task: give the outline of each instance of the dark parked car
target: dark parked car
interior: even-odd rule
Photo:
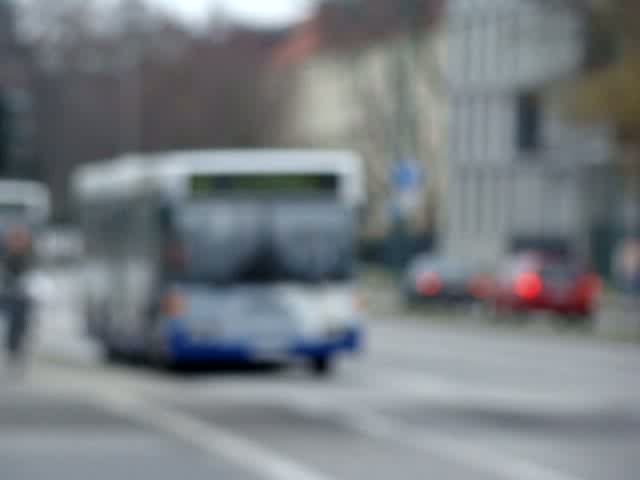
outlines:
[[[410,304],[457,304],[478,302],[487,299],[491,295],[493,288],[493,281],[490,270],[471,262],[451,258],[422,255],[415,258],[410,264],[405,275],[403,286],[405,297]]]
[[[602,286],[600,278],[582,263],[569,257],[537,253],[521,253],[510,258],[498,274],[493,295],[493,303],[498,313],[542,311],[567,316],[590,317],[598,307]]]

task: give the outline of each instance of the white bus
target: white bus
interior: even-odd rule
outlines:
[[[0,223],[5,224],[16,222],[28,223],[30,225],[41,225],[47,223],[50,213],[50,196],[48,188],[45,185],[35,181],[0,179]]]
[[[48,188],[44,185],[36,181],[0,179],[0,253],[3,249],[3,240],[8,230],[16,226],[26,227],[35,232],[41,229],[47,224],[50,214],[50,196]]]
[[[336,353],[358,351],[362,338],[362,320],[355,282],[355,245],[360,209],[366,202],[361,160],[351,152],[327,151],[255,151],[201,151],[127,157],[77,170],[73,178],[73,192],[84,234],[87,265],[87,315],[89,330],[112,357],[143,356],[152,361],[172,365],[199,362],[303,359],[318,374],[329,373]]]

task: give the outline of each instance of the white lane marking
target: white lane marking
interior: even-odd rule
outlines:
[[[323,400],[316,392],[310,393],[290,389],[272,397],[280,405],[284,405],[309,418],[320,419],[327,417],[342,420],[344,425],[363,435],[418,450],[475,471],[487,473],[505,480],[582,480],[515,456],[496,452],[443,436],[435,435],[425,435],[384,416],[368,410],[361,405],[349,408],[339,403]],[[249,467],[258,474],[274,480],[318,480],[327,478],[281,456],[216,426],[202,423],[188,415],[170,409],[154,407],[135,398],[111,393],[100,397],[99,401],[112,412],[143,422],[154,428],[164,431],[213,455],[220,455],[245,468]],[[441,382],[434,382],[431,387],[438,388]]]
[[[342,420],[344,425],[365,436],[393,443],[429,454],[477,472],[485,473],[504,480],[583,480],[583,479],[504,452],[500,453],[443,435],[428,435],[387,417],[365,408],[346,409],[325,404],[309,396],[300,395],[288,397],[285,401],[300,414],[313,418],[328,416]]]
[[[500,369],[513,366],[513,359],[517,359],[516,367],[529,370],[551,370],[555,373],[573,376],[582,373],[591,375],[595,372],[613,373],[619,375],[632,375],[640,369],[640,356],[636,350],[629,351],[624,345],[609,346],[604,343],[574,343],[561,336],[542,338],[532,337],[539,342],[531,345],[531,338],[525,335],[510,337],[489,338],[485,336],[479,337],[466,337],[462,334],[448,334],[442,335],[436,332],[436,337],[426,335],[421,339],[420,335],[430,332],[426,327],[412,335],[396,336],[392,341],[383,329],[377,331],[377,336],[372,339],[371,350],[374,355],[387,356],[414,362],[418,359],[425,362],[433,360],[469,359],[469,355],[473,353],[473,362],[487,367]],[[627,366],[630,370],[620,371]],[[540,348],[545,350],[540,356]],[[550,344],[546,340],[556,342]]]
[[[249,469],[260,477],[272,480],[331,480],[331,478],[315,471],[293,460],[207,421],[206,423],[179,411],[168,408],[158,407],[135,397],[111,392],[104,392],[95,398],[101,406],[112,412],[145,424],[181,440],[211,455],[222,457],[245,470]]]
[[[187,383],[189,390],[189,405],[208,404],[214,397],[218,403],[253,404],[258,397],[262,403],[276,404],[301,392],[316,398],[329,398],[337,405],[368,406],[374,408],[422,404],[426,407],[442,407],[454,409],[475,409],[552,417],[565,415],[584,416],[622,410],[640,415],[640,408],[632,398],[615,393],[605,392],[595,395],[589,392],[551,393],[544,391],[524,391],[513,388],[476,385],[450,381],[442,377],[407,372],[403,369],[366,369],[360,373],[357,388],[329,383],[321,386],[316,383],[306,382],[299,383],[265,382],[248,384],[243,380],[226,380],[222,382]],[[140,376],[135,382],[123,381],[122,385],[132,388],[144,397],[163,399],[169,403],[181,405],[187,400],[184,395],[175,390],[175,385],[168,383],[161,377],[149,380]],[[73,383],[71,377],[60,384],[67,386]]]
[[[560,393],[556,391],[549,393],[545,391],[527,391],[510,387],[498,386],[484,386],[447,381],[446,379],[419,374],[408,373],[404,370],[384,368],[376,370],[376,374],[372,376],[373,382],[383,387],[422,399],[452,407],[475,408],[546,415],[570,415],[591,414],[616,408],[623,403],[624,398],[608,393],[594,395],[593,392],[581,392],[577,391]]]
[[[383,440],[391,441],[456,463],[477,471],[486,473],[505,480],[584,480],[579,477],[568,474],[507,453],[500,453],[465,442],[441,436],[429,435],[424,435],[385,417],[371,412],[359,411],[348,415],[347,420],[352,427],[366,435]]]
[[[315,391],[308,392],[292,389],[268,397],[308,418],[330,418],[342,421],[345,426],[363,435],[418,450],[475,471],[487,473],[504,480],[583,480],[578,477],[563,473],[517,456],[484,448],[443,435],[429,435],[366,408],[364,403],[347,407],[335,398],[329,399]],[[141,398],[113,393],[115,389],[111,389],[103,394],[94,390],[95,402],[112,412],[139,421],[182,440],[210,454],[223,457],[244,468],[248,468],[263,477],[275,480],[328,480],[328,478],[278,454],[214,425],[201,422],[184,413],[167,408],[154,407]],[[434,382],[436,386],[442,382]]]
[[[0,433],[0,452],[4,455],[28,455],[31,459],[35,455],[51,455],[59,458],[69,455],[91,456],[104,458],[105,455],[129,456],[152,453],[155,448],[166,450],[170,446],[166,439],[158,439],[156,434],[122,431],[106,431],[97,429],[77,428],[51,429],[41,426],[32,428],[3,427]]]
[[[415,405],[417,401],[426,406],[437,406],[550,416],[564,415],[583,416],[623,410],[640,416],[640,395],[619,391],[613,392],[607,391],[596,393],[589,391],[550,392],[539,389],[526,390],[503,386],[487,386],[454,381],[441,377],[394,368],[368,368],[348,373],[354,377],[357,387],[330,383],[320,388],[317,383],[301,382],[265,382],[247,384],[244,380],[227,380],[223,382],[187,383],[190,391],[190,399],[196,403],[208,402],[213,394],[219,402],[252,403],[252,398],[259,398],[264,402],[278,402],[301,391],[312,394],[316,397],[330,397],[337,405],[366,405],[370,407],[383,407],[387,405]],[[176,393],[173,385],[160,376],[151,380],[137,375],[134,382],[118,377],[129,387],[133,388],[142,395],[165,399],[171,403],[175,400],[185,400],[184,396]],[[74,381],[74,375],[69,375],[59,383],[67,388]]]

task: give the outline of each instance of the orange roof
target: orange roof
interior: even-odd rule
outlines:
[[[274,53],[272,59],[272,64],[276,67],[282,67],[297,64],[312,56],[320,50],[322,46],[322,35],[320,25],[317,18],[312,18],[299,26],[286,41],[277,48]]]
[[[356,18],[342,5],[331,3],[322,4],[310,19],[301,24],[274,50],[271,61],[272,65],[277,68],[299,64],[326,48],[350,48],[369,43],[382,40],[403,30],[406,26],[406,19],[393,0],[376,0],[370,2],[366,10]],[[422,0],[424,4],[424,28],[431,28],[443,16],[445,0]]]

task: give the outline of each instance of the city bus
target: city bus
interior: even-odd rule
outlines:
[[[161,365],[173,366],[218,362],[304,361],[317,375],[331,372],[335,355],[359,351],[363,334],[361,303],[356,286],[356,239],[365,192],[361,161],[354,153],[337,151],[255,151],[201,151],[128,156],[99,164],[82,167],[72,176],[73,194],[85,243],[85,300],[88,332],[103,346],[109,358],[139,357]]]
[[[45,185],[35,181],[6,179],[0,179],[0,256],[4,255],[4,239],[9,230],[16,227],[25,227],[37,234],[48,222],[50,214],[51,205],[49,190]]]

